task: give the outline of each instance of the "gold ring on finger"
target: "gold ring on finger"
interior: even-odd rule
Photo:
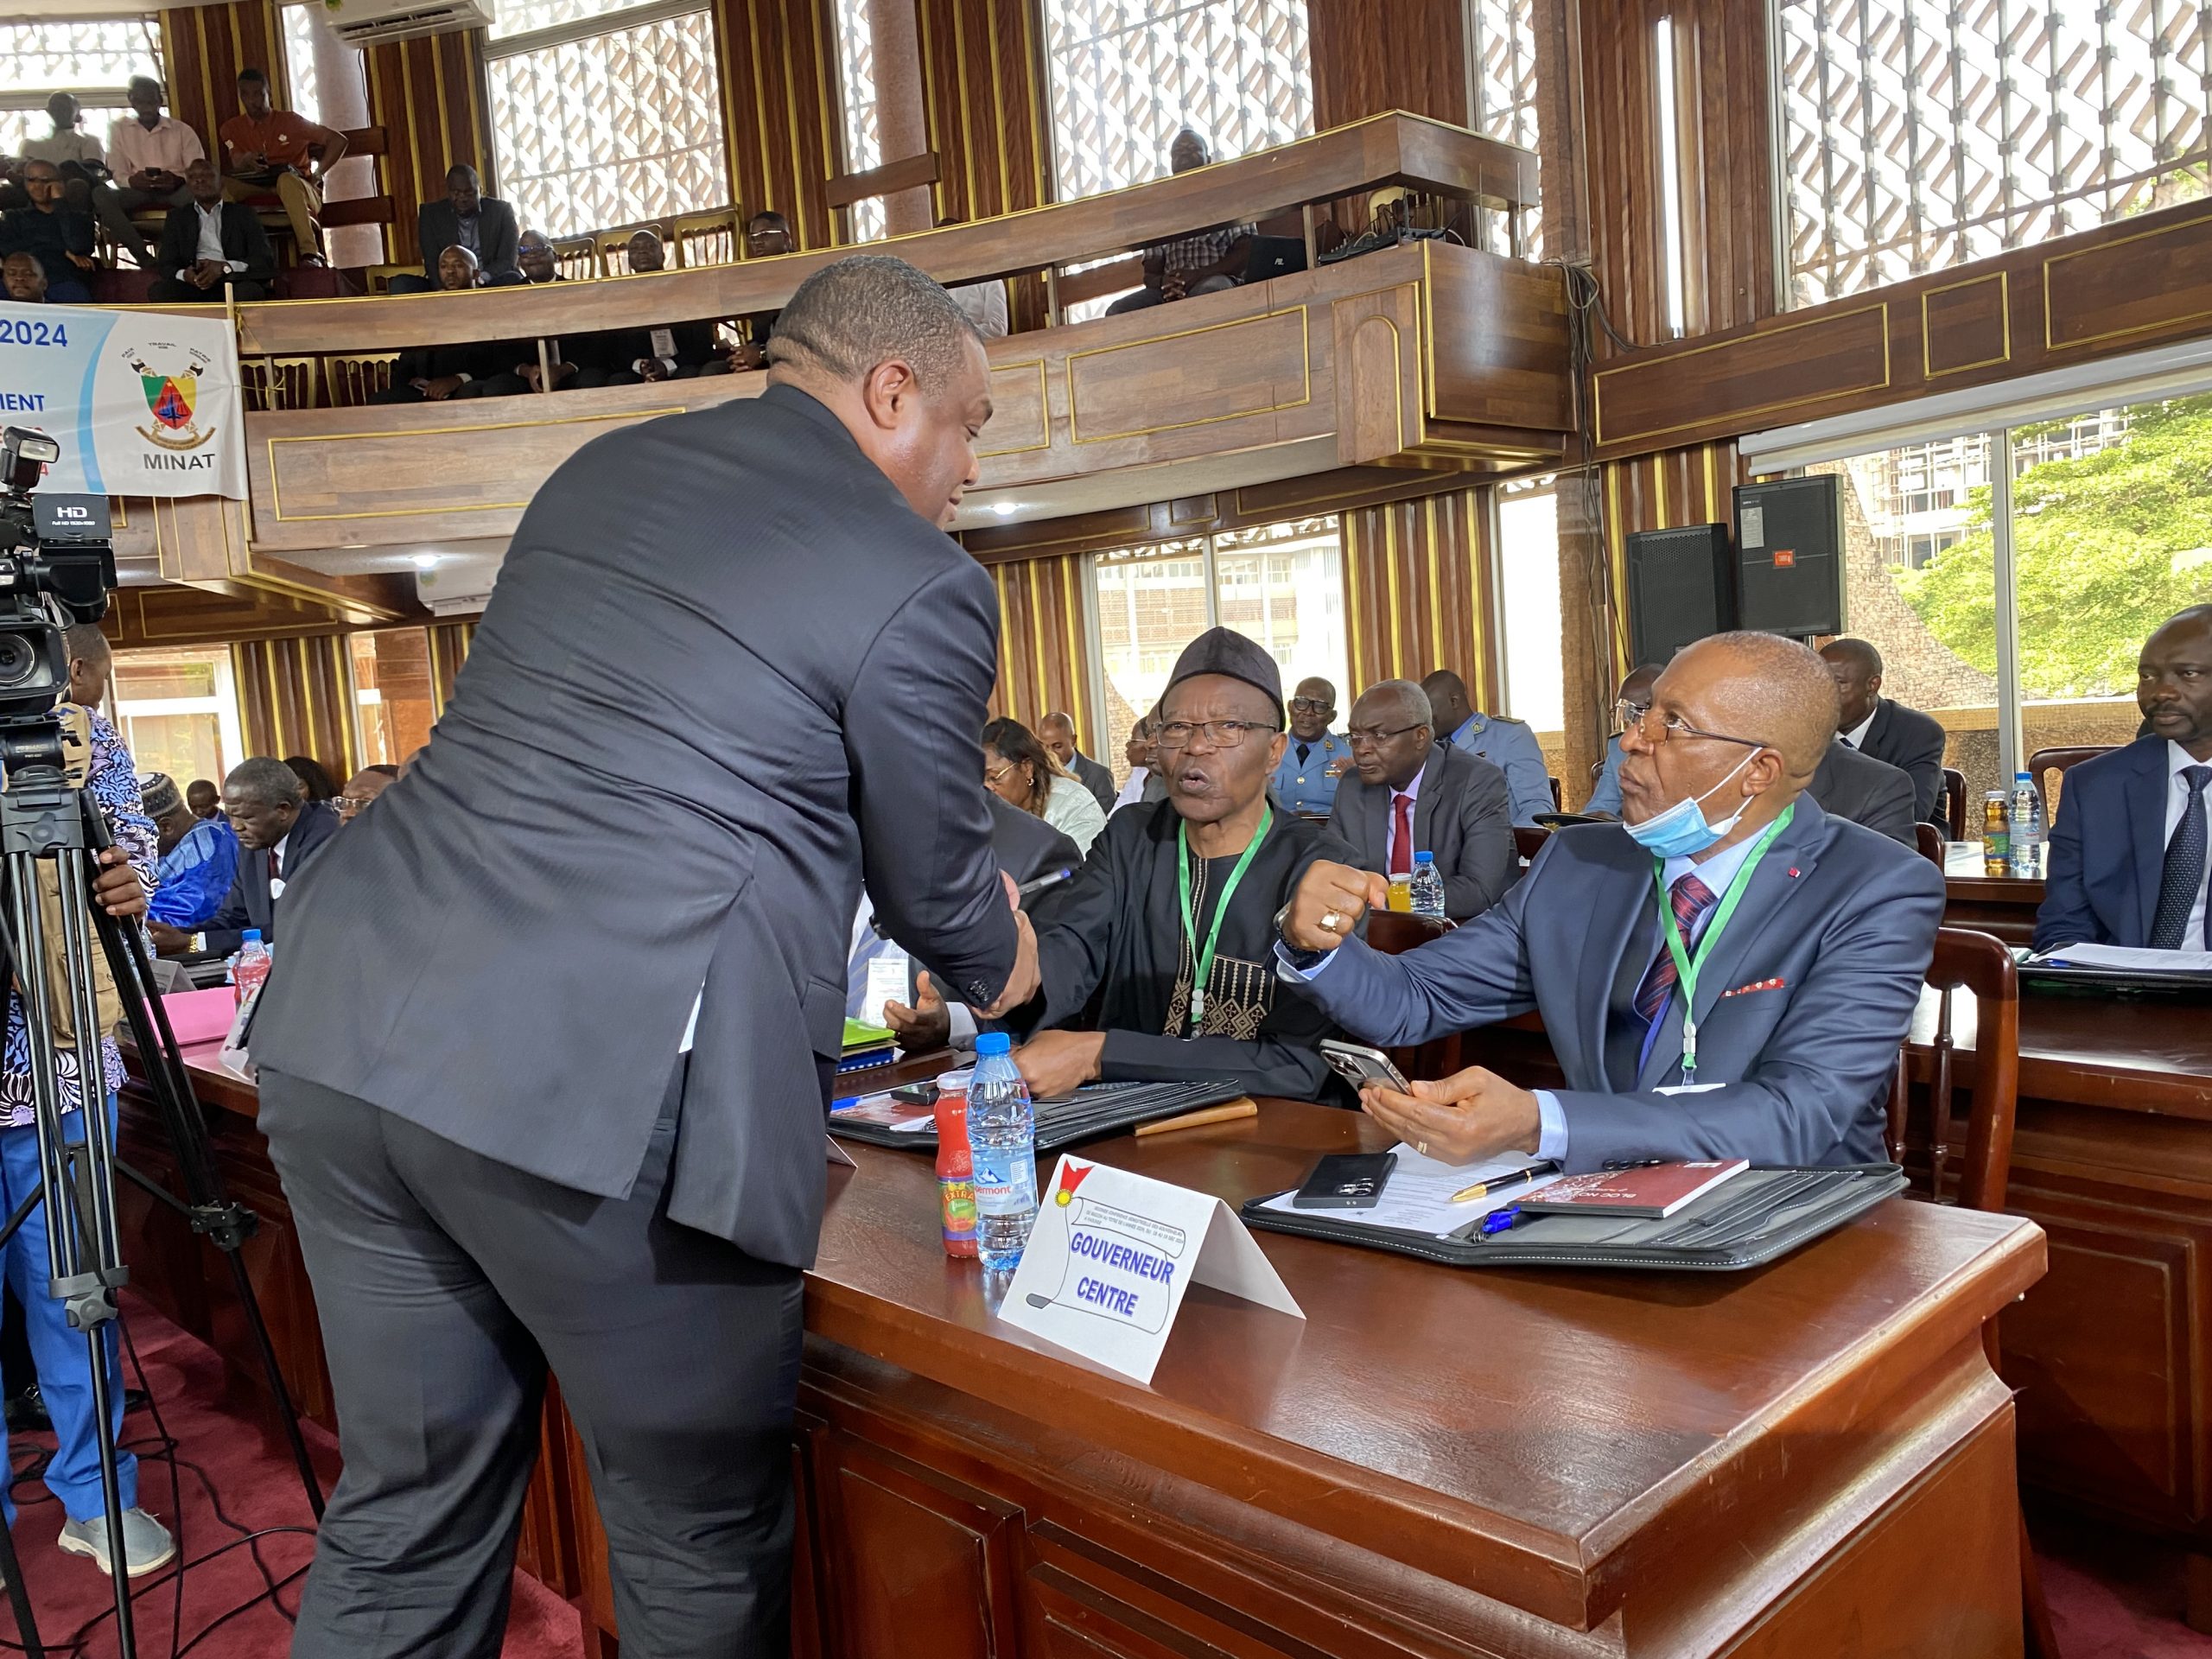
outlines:
[[[1332,909],[1325,912],[1320,919],[1320,925],[1325,931],[1334,933],[1338,930],[1341,919],[1339,913]]]
[[[1423,1156],[1427,1156],[1428,1148],[1425,1141],[1417,1142],[1416,1147],[1417,1153]]]

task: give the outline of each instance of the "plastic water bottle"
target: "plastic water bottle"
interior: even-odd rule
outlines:
[[[1446,916],[1444,887],[1440,875],[1435,868],[1433,851],[1421,850],[1414,853],[1414,868],[1410,880],[1410,910],[1414,914],[1441,919]]]
[[[1003,1272],[1017,1267],[1038,1211],[1033,1109],[1024,1082],[1012,1058],[1007,1033],[983,1033],[977,1038],[977,1062],[968,1090],[968,1128],[976,1219],[977,1252],[986,1269]]]
[[[243,933],[241,948],[232,968],[232,978],[237,1002],[241,1006],[266,980],[272,963],[272,958],[258,929],[248,929]]]
[[[2041,849],[2044,836],[2041,806],[2030,772],[2019,772],[2015,774],[2010,807],[2009,848],[2010,873],[2014,878],[2038,879],[2042,876]]]

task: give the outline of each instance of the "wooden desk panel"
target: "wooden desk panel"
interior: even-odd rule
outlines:
[[[2009,1657],[2018,1653],[2010,1405],[1983,1358],[1979,1328],[2041,1271],[2041,1239],[2023,1224],[1895,1203],[1767,1269],[1727,1276],[1452,1272],[1391,1256],[1274,1236],[1262,1242],[1309,1316],[1301,1323],[1198,1289],[1150,1389],[1109,1376],[992,1321],[983,1275],[941,1255],[928,1160],[856,1146],[857,1171],[836,1173],[820,1259],[807,1282],[808,1349],[798,1423],[798,1653],[846,1656],[908,1652],[918,1630],[938,1654],[1363,1656],[1797,1654],[1821,1649],[1843,1611],[1885,1653]],[[1258,1119],[1094,1149],[1109,1160],[1236,1198],[1294,1182],[1319,1152],[1382,1142],[1363,1116],[1273,1102]],[[525,1566],[577,1599],[599,1651],[612,1624],[601,1547],[573,1428],[553,1408],[524,1526]],[[266,1177],[246,1084],[201,1073],[227,1173]],[[199,1247],[162,1240],[147,1290],[168,1306]],[[270,1249],[298,1273],[281,1191],[257,1192]],[[287,1326],[288,1371],[314,1326]]]

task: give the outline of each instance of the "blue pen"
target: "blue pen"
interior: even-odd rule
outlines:
[[[1484,1238],[1510,1230],[1516,1226],[1522,1217],[1518,1203],[1493,1212],[1485,1217],[1480,1230],[1480,1236]]]

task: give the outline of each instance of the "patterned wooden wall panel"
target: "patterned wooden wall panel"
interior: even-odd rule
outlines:
[[[715,0],[714,14],[724,94],[724,118],[735,199],[747,215],[773,208],[787,216],[801,249],[827,246],[835,243],[833,216],[826,200],[826,181],[838,168],[840,119],[832,0]]]
[[[273,101],[280,107],[289,107],[289,83],[274,0],[231,0],[226,3],[174,8],[160,14],[171,115],[197,130],[211,156],[216,154],[215,134],[221,123],[240,111],[236,92],[236,76],[247,67],[262,68],[270,77]]]
[[[395,221],[387,230],[387,260],[412,264],[422,257],[416,228],[416,212],[422,202],[444,196],[444,174],[453,164],[475,165],[491,194],[499,194],[476,32],[442,35],[377,46],[364,54],[371,120],[386,129],[388,154],[378,161],[380,188],[393,198]]]
[[[938,222],[967,221],[1042,205],[1051,199],[1047,98],[1033,0],[919,0],[918,26],[930,143],[940,158],[940,179],[933,197]],[[1010,325],[1016,331],[1044,326],[1045,298],[1041,279],[1031,277],[1013,283]]]
[[[246,744],[252,753],[279,757],[304,753],[316,760],[341,781],[351,777],[359,765],[349,646],[346,635],[328,635],[235,644],[231,648]]]
[[[1315,128],[1323,131],[1386,110],[1405,110],[1464,125],[1466,119],[1467,86],[1464,66],[1465,22],[1461,0],[1395,0],[1382,5],[1369,0],[1307,0]]]
[[[1100,754],[1090,703],[1090,671],[1083,616],[1084,558],[1079,554],[999,563],[988,568],[998,591],[1001,623],[999,674],[990,702],[991,714],[1018,719],[1033,728],[1046,712],[1067,712],[1076,725],[1078,747],[1088,755]]]
[[[435,715],[442,715],[451,696],[472,643],[477,623],[469,621],[436,623],[428,630],[429,639],[429,663],[431,696]]]
[[[1499,669],[1489,626],[1491,607],[1487,520],[1480,492],[1470,489],[1344,512],[1341,517],[1351,686],[1339,689],[1344,708],[1363,688],[1386,677],[1419,679],[1446,667],[1461,673],[1478,704],[1495,709],[1500,702]]]

